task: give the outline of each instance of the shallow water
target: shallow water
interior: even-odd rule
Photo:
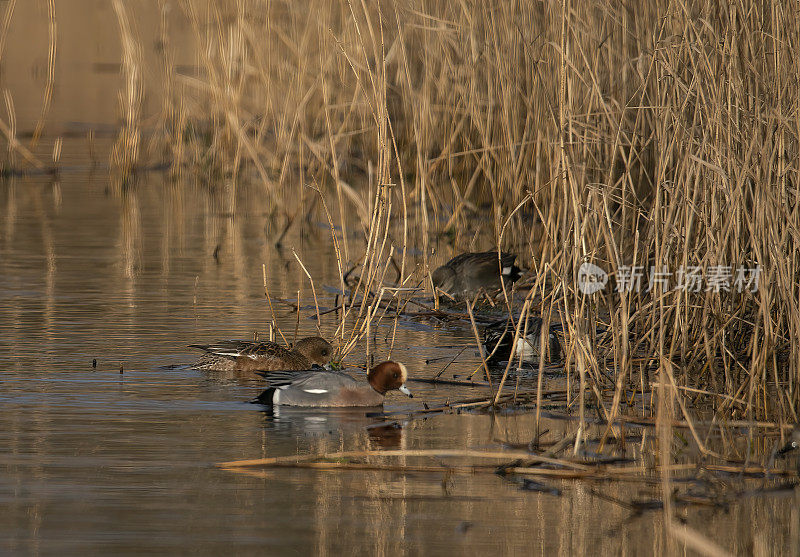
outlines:
[[[170,181],[161,173],[146,174],[128,189],[112,184],[104,171],[88,173],[87,144],[78,139],[64,144],[61,162],[74,168],[57,181],[41,178],[0,180],[0,550],[3,554],[178,553],[363,554],[684,554],[683,544],[668,545],[660,511],[637,514],[618,502],[659,498],[659,486],[623,482],[545,481],[545,492],[520,490],[520,484],[491,473],[460,474],[273,469],[256,476],[218,469],[217,462],[328,451],[372,449],[496,449],[524,446],[535,436],[534,418],[530,413],[437,415],[391,425],[373,410],[280,410],[275,415],[247,402],[264,387],[257,377],[201,373],[186,367],[197,355],[187,344],[266,334],[271,313],[264,296],[263,263],[278,325],[288,336],[317,334],[312,289],[292,252],[294,248],[314,278],[320,306],[334,307],[338,270],[327,223],[298,219],[278,250],[274,245],[286,218],[253,184],[214,187]],[[76,19],[67,9],[59,12],[58,84],[41,149],[50,149],[57,135],[94,130],[94,141],[110,140],[116,116],[119,41],[110,7],[74,0]],[[725,509],[688,506],[675,511],[691,527],[735,554],[791,554],[800,538],[800,494],[741,497]],[[370,355],[399,358],[419,377],[431,377],[458,355],[446,374],[467,375],[478,366],[474,349],[458,350],[475,339],[466,323],[441,323],[420,319],[400,319],[394,337],[391,320],[372,331]],[[43,8],[20,1],[5,49],[2,84],[12,92],[20,131],[29,133],[40,113],[47,40]],[[384,410],[392,414],[486,394],[486,389],[411,383],[415,399],[390,393]],[[189,74],[194,61],[191,41],[177,23],[173,28],[179,63]],[[143,44],[153,45],[158,12],[138,7]],[[652,456],[636,427],[626,455],[645,467]],[[576,431],[574,422],[545,419],[552,441]],[[142,109],[145,120],[160,107],[157,94],[150,90]],[[319,331],[330,337],[338,322],[335,312],[322,317]],[[367,345],[363,341],[347,361],[351,366],[364,363]],[[223,209],[233,197],[237,200],[235,218]],[[156,56],[150,46],[143,52],[148,67]],[[353,253],[362,242],[351,226]],[[291,306],[300,294],[300,319]],[[105,33],[85,33],[88,25]],[[450,256],[443,245],[439,260]]]

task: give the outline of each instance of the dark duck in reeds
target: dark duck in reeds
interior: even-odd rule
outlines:
[[[527,364],[538,363],[540,359],[541,336],[543,325],[543,320],[535,316],[529,316],[527,326],[527,333],[523,338],[524,328],[520,333],[520,337],[514,346],[515,329],[513,323],[509,320],[500,321],[487,326],[484,331],[484,348],[489,362],[507,361],[512,357],[521,358],[523,363]],[[553,325],[548,329],[548,337],[545,344],[546,353],[544,357],[546,363],[557,361],[561,359],[561,346]]]
[[[459,300],[472,298],[482,291],[489,293],[498,291],[502,289],[502,281],[509,285],[518,279],[521,275],[522,270],[514,264],[517,257],[513,254],[492,251],[472,253],[463,253],[453,258],[433,272],[432,277],[434,287]]]
[[[345,373],[337,371],[322,371],[303,373],[286,382],[270,381],[271,386],[257,397],[253,402],[271,406],[334,407],[368,407],[381,406],[388,391],[399,390],[411,398],[411,393],[405,386],[407,375],[406,367],[402,363],[391,361],[385,361],[372,368],[367,375],[367,383],[357,380]],[[269,379],[269,373],[260,373]]]
[[[777,455],[785,455],[790,452],[795,450],[800,449],[800,428],[796,428],[790,433],[788,442],[785,446],[778,451]]]
[[[229,340],[205,345],[197,344],[189,345],[205,352],[192,367],[201,370],[226,372],[235,371],[249,371],[308,370],[315,364],[321,366],[328,364],[333,354],[333,347],[322,337],[308,337],[298,340],[290,350],[274,342],[268,342]]]

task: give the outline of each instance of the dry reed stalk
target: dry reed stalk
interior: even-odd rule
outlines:
[[[481,364],[485,374],[486,379],[490,386],[490,390],[493,390],[492,382],[487,359],[484,353],[483,344],[481,341],[473,313],[473,307],[478,299],[477,295],[474,300],[465,302],[469,316],[472,329],[478,350],[481,357]],[[469,377],[472,378],[478,370],[476,369]],[[499,395],[499,390],[497,394]]]
[[[10,26],[17,0],[9,0],[6,4],[6,8],[0,26],[0,60],[2,60]]]
[[[6,110],[9,117],[9,122],[8,124],[0,118],[0,130],[6,138],[8,142],[7,148],[11,157],[17,152],[30,164],[38,170],[42,171],[46,168],[44,164],[38,160],[36,156],[19,141],[16,136],[16,116],[13,101],[9,91],[5,89],[4,96]]]
[[[495,459],[499,460],[522,459],[526,461],[561,466],[578,470],[590,470],[591,466],[565,460],[538,456],[522,451],[484,451],[453,449],[405,449],[403,450],[386,450],[344,451],[328,453],[300,455],[294,455],[224,462],[216,465],[221,468],[268,466],[279,464],[292,464],[300,462],[311,462],[321,460],[334,460],[371,457],[389,458],[396,457],[459,458]]]
[[[312,293],[314,298],[316,315],[316,325],[317,329],[321,334],[321,328],[320,330],[321,322],[318,301],[314,281],[311,275],[294,249],[292,247],[292,252],[295,258],[301,267],[304,273],[308,279],[310,283],[312,289]],[[299,295],[298,297],[298,309],[300,306]],[[299,316],[299,309],[298,314]]]
[[[526,299],[520,314],[520,318],[516,325],[511,345],[512,349],[495,395],[493,404],[497,404],[510,369],[516,358],[518,364],[517,373],[519,374],[520,368],[522,364],[522,355],[516,356],[516,350],[517,344],[521,338],[525,338],[525,334],[527,327],[528,314],[531,301],[530,296]],[[546,337],[547,333],[543,329],[541,332],[541,337]],[[544,356],[545,352],[540,352],[541,355],[540,360],[544,360]],[[473,329],[474,327],[474,319],[473,321]],[[525,331],[521,331],[524,327]],[[522,332],[522,337],[520,335]]]
[[[292,344],[297,341],[298,337],[299,329],[300,315],[301,303],[301,299],[300,290],[297,290],[296,297],[296,303],[295,324],[294,333],[292,339]],[[318,325],[319,327],[319,321],[317,321]]]
[[[140,141],[139,118],[141,108],[142,86],[142,54],[140,44],[129,21],[128,13],[125,6],[121,0],[114,0],[112,4],[118,23],[122,45],[122,61],[123,87],[119,94],[119,102],[123,124],[111,154],[110,164],[112,168],[116,169],[121,177],[126,177],[138,164],[140,152]]]
[[[286,347],[290,345],[277,324],[274,310],[268,287],[266,271],[266,266],[262,262],[262,273],[264,293],[269,306],[271,318],[270,319],[270,332],[269,341],[274,341],[273,335],[275,331],[280,335]]]
[[[328,209],[324,194],[320,190],[318,186],[313,188],[317,192],[321,201],[327,219],[336,256],[337,267],[342,295],[344,295],[346,286],[344,278],[343,267],[343,262],[347,257],[347,229],[343,226],[342,228],[345,247],[344,256],[341,250],[336,235],[335,226],[331,215]],[[345,323],[344,321],[345,315],[342,311],[340,324],[337,328],[340,340],[343,338]],[[341,207],[341,197],[340,199],[340,209]]]
[[[681,524],[671,519],[668,525],[669,532],[675,537],[679,539],[688,547],[701,554],[711,556],[732,556],[733,554],[727,551],[711,540],[685,524]]]
[[[57,37],[57,25],[55,9],[55,0],[48,0],[47,4],[48,12],[48,52],[47,75],[45,86],[44,96],[39,117],[35,125],[34,130],[29,146],[30,149],[34,149],[38,143],[45,125],[46,118],[51,106],[55,82],[55,72]]]

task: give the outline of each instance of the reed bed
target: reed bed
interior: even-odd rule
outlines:
[[[800,352],[791,340],[800,334],[798,263],[797,145],[798,141],[797,48],[797,7],[776,3],[655,2],[633,9],[612,2],[503,4],[430,2],[423,8],[407,2],[318,2],[313,12],[275,2],[183,2],[197,42],[202,77],[175,76],[182,103],[171,111],[190,133],[177,133],[174,162],[193,169],[215,167],[234,178],[244,172],[261,182],[278,207],[298,197],[320,196],[326,220],[343,228],[335,240],[343,291],[345,270],[358,267],[338,333],[348,353],[382,319],[395,317],[416,287],[430,290],[429,271],[450,252],[498,246],[517,253],[533,274],[524,309],[562,323],[567,341],[566,366],[610,419],[624,411],[623,391],[634,385],[647,392],[652,374],[669,399],[669,410],[689,416],[684,401],[709,403],[723,416],[797,422]],[[579,268],[589,262],[609,273],[605,290],[589,296],[578,289]],[[365,241],[356,247],[347,230],[359,227]],[[611,377],[614,396],[602,396]],[[701,277],[700,284],[687,282],[691,272]]]

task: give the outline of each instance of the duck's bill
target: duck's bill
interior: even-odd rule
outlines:
[[[404,384],[399,387],[399,391],[406,395],[410,398],[413,398],[413,394],[411,392]]]

